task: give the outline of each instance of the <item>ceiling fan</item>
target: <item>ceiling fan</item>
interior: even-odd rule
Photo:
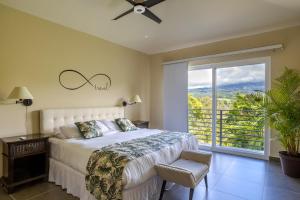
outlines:
[[[125,0],[132,5],[133,5],[133,8],[125,12],[113,19],[113,20],[117,20],[122,17],[133,12],[137,14],[141,14],[145,16],[158,23],[160,23],[163,21],[152,12],[148,9],[164,1],[166,0],[147,0],[143,1],[133,0]]]

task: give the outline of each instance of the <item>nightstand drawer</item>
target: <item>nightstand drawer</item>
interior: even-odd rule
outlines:
[[[11,144],[9,145],[10,147],[10,157],[20,157],[24,156],[38,153],[43,152],[45,152],[47,147],[46,146],[46,141],[44,140],[41,140],[37,141],[27,141],[29,142]]]

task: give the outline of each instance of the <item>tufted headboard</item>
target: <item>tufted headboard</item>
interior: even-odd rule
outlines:
[[[99,120],[103,119],[112,120],[124,117],[124,107],[98,107],[94,108],[82,108],[52,109],[40,110],[40,132],[46,134],[53,134],[58,132],[60,126],[73,124],[73,123],[81,121],[95,120]]]

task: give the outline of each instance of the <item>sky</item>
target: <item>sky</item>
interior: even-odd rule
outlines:
[[[249,65],[233,67],[225,68],[221,68],[217,69],[216,73],[217,79],[216,77],[217,85],[226,85],[239,83],[254,82],[263,82],[265,79],[265,64],[256,64],[254,65]],[[197,70],[189,71],[188,74],[188,85],[189,89],[196,88],[208,87],[211,86],[212,82],[212,69],[204,69],[202,70]]]

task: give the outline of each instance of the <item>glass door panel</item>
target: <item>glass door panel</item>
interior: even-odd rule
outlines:
[[[236,66],[216,69],[216,147],[225,147],[242,149],[263,152],[264,150],[265,132],[264,127],[264,120],[262,102],[263,104],[263,91],[265,91],[265,68],[265,64],[251,64],[253,65]]]
[[[210,67],[210,69],[202,69],[192,70],[188,72],[188,107],[189,111],[188,122],[188,128],[189,132],[193,134],[197,137],[200,144],[205,145],[212,146],[212,93],[213,89],[212,84],[212,75],[213,71]]]

